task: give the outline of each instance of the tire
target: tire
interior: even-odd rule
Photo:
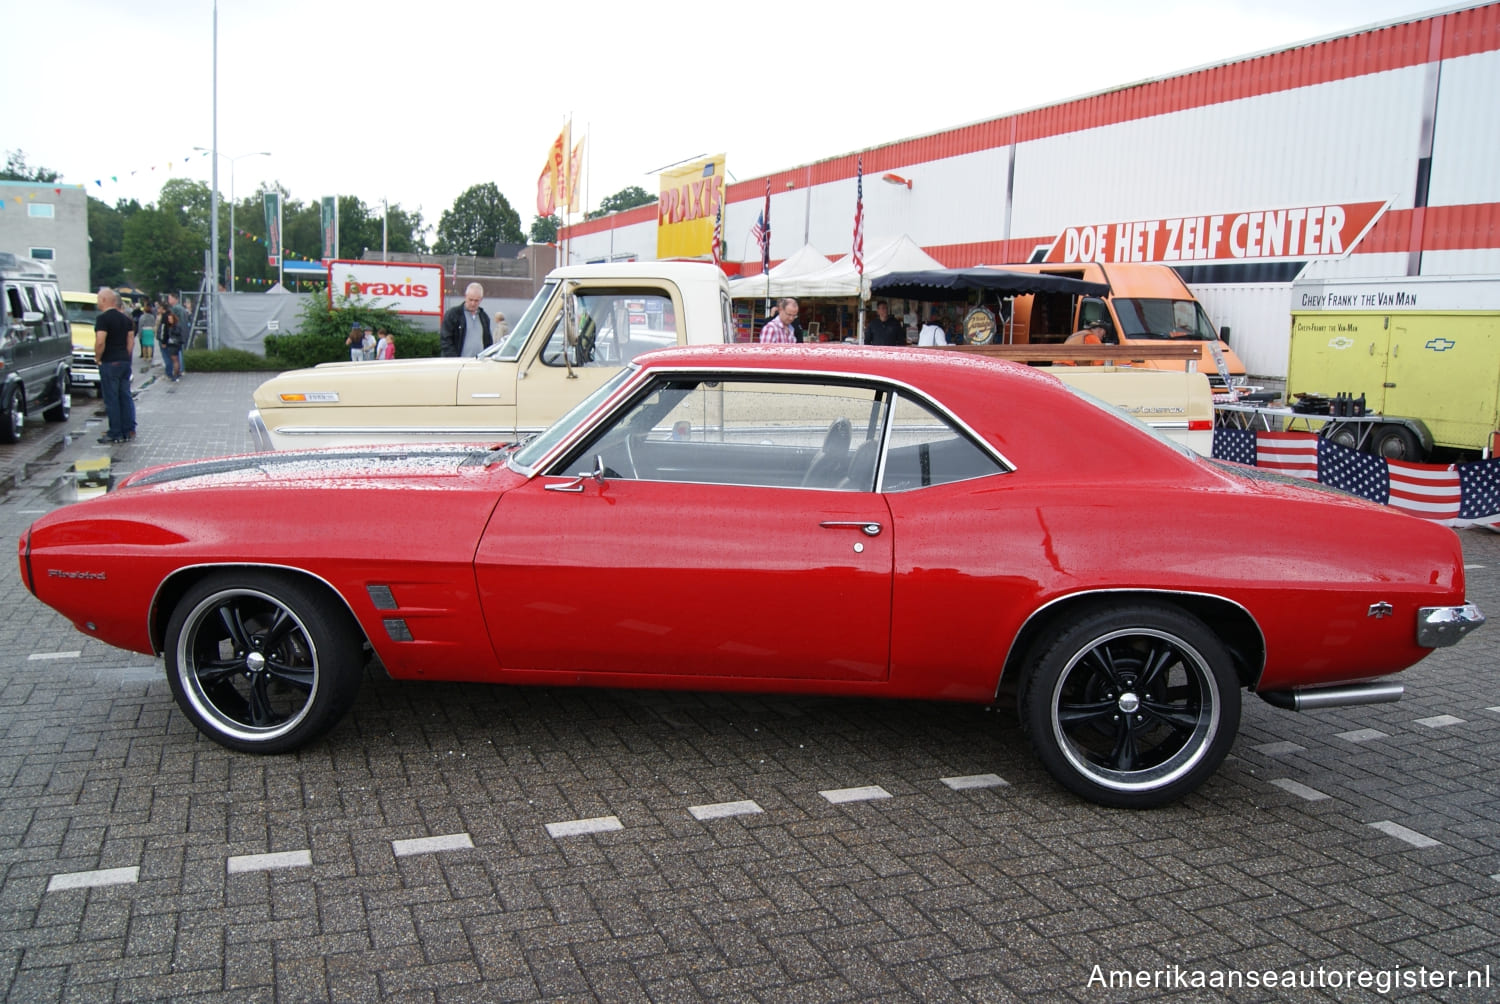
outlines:
[[[1058,782],[1089,801],[1112,807],[1143,809],[1170,803],[1194,790],[1217,769],[1234,741],[1240,718],[1239,685],[1228,650],[1202,621],[1170,606],[1139,603],[1098,608],[1040,641],[1029,653],[1020,690],[1021,723],[1042,763]]]
[[[24,427],[25,411],[24,395],[19,386],[10,386],[0,393],[0,443],[13,444],[20,441]]]
[[[43,416],[46,421],[55,423],[68,421],[71,415],[71,392],[67,376],[60,375],[56,378],[59,394],[57,402],[43,412]]]
[[[1340,423],[1327,437],[1331,442],[1349,449],[1357,450],[1359,446],[1359,433],[1355,426]]]
[[[271,754],[296,750],[328,732],[352,706],[360,683],[364,662],[363,638],[356,623],[342,606],[311,585],[287,576],[258,570],[223,571],[211,574],[186,592],[174,609],[166,630],[165,651],[167,677],[178,706],[204,735],[225,747],[244,752]]]
[[[1379,426],[1374,433],[1373,452],[1389,460],[1412,462],[1421,462],[1424,458],[1419,437],[1406,426],[1390,424]]]

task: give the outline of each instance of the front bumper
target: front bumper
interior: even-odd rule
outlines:
[[[71,359],[69,383],[72,388],[97,388],[100,384],[99,367],[91,351],[86,353],[75,352]]]
[[[1484,624],[1486,618],[1474,603],[1466,603],[1460,606],[1423,607],[1418,610],[1417,633],[1417,644],[1423,647],[1433,648],[1450,646],[1456,643],[1468,633]]]

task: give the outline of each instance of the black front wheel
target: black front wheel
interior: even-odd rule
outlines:
[[[71,417],[71,392],[68,377],[60,374],[56,379],[56,383],[58,394],[56,402],[45,410],[43,414],[45,420],[52,423],[65,422]]]
[[[14,444],[20,441],[24,427],[25,411],[25,398],[19,386],[10,386],[0,393],[0,443]]]
[[[313,586],[293,578],[259,570],[225,571],[211,574],[189,590],[178,603],[168,623],[165,646],[167,676],[177,704],[202,733],[222,745],[242,752],[279,753],[295,750],[328,732],[354,704],[364,664],[363,640],[356,623],[342,605]]]
[[[1095,610],[1038,643],[1028,657],[1020,694],[1021,722],[1044,766],[1061,784],[1090,801],[1113,807],[1150,808],[1173,801],[1194,790],[1217,769],[1234,741],[1240,717],[1239,685],[1228,650],[1201,620],[1173,607],[1151,604],[1125,604]]]

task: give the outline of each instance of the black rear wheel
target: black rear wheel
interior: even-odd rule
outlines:
[[[24,427],[25,411],[25,397],[19,386],[12,385],[0,393],[0,443],[13,444],[19,442]]]
[[[1202,621],[1168,605],[1134,604],[1100,608],[1069,624],[1034,647],[1027,660],[1020,695],[1021,720],[1042,763],[1060,783],[1092,802],[1115,807],[1148,808],[1171,802],[1193,790],[1215,771],[1233,743],[1240,716],[1239,686],[1227,649]]]

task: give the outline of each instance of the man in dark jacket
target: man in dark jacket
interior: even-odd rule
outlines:
[[[899,320],[890,316],[887,300],[877,301],[877,319],[869,324],[866,330],[866,343],[872,345],[895,346],[907,346],[906,330],[904,324]]]
[[[440,331],[440,355],[446,357],[477,356],[479,352],[491,345],[492,341],[489,318],[480,306],[485,291],[478,282],[469,283],[465,291],[464,303],[450,308],[445,312]]]

